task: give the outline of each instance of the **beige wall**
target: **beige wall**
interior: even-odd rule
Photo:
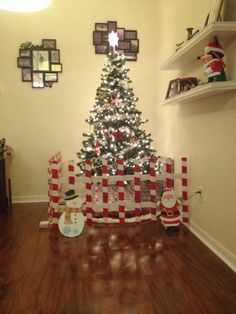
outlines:
[[[229,257],[236,270],[236,230],[235,226],[236,216],[235,190],[236,186],[236,109],[235,105],[236,99],[235,91],[199,101],[183,104],[175,104],[167,106],[159,106],[160,101],[164,99],[169,80],[179,77],[195,75],[203,78],[201,61],[196,61],[184,71],[160,71],[160,66],[163,61],[174,53],[175,44],[186,39],[186,28],[190,26],[198,28],[203,26],[205,18],[210,7],[211,1],[178,0],[180,1],[162,0],[158,8],[158,18],[161,22],[160,37],[161,49],[158,49],[157,59],[159,63],[157,74],[158,79],[156,84],[158,109],[156,113],[156,135],[159,143],[158,147],[162,154],[174,157],[177,162],[182,155],[189,157],[190,175],[190,188],[192,194],[199,186],[203,186],[204,190],[202,203],[195,197],[191,202],[191,215],[193,228],[208,238],[211,244],[218,246],[219,250],[224,247],[224,252]],[[235,61],[236,39],[226,51],[227,69],[227,77],[236,79],[236,65]],[[236,6],[231,2],[228,11],[232,13]]]
[[[153,40],[155,27],[155,1],[129,0],[131,1],[122,0],[118,2],[113,0],[59,1],[54,1],[52,6],[48,9],[39,13],[19,14],[0,11],[0,36],[1,40],[0,59],[0,100],[1,112],[0,135],[6,137],[8,144],[14,148],[15,154],[11,169],[13,194],[16,200],[37,198],[47,195],[47,161],[50,156],[59,150],[63,152],[65,160],[77,158],[76,153],[80,150],[84,132],[89,131],[89,126],[84,120],[90,116],[89,110],[93,108],[96,89],[100,83],[100,77],[105,59],[105,55],[95,55],[92,37],[95,22],[105,22],[109,20],[114,20],[118,22],[118,26],[137,30],[140,41],[140,51],[137,62],[127,62],[127,67],[131,69],[129,73],[136,96],[140,98],[137,106],[143,113],[143,118],[151,118],[146,128],[154,134],[155,128],[155,122],[149,104],[156,104],[155,95],[155,87],[156,73],[153,65],[156,55],[156,48]],[[40,44],[42,38],[55,38],[61,53],[61,60],[63,64],[63,73],[59,75],[59,81],[50,89],[33,89],[30,83],[21,82],[21,71],[16,65],[19,47],[22,42],[31,41],[35,44]]]
[[[143,118],[149,119],[146,129],[152,133],[155,145],[159,154],[174,157],[177,163],[181,156],[187,156],[189,160],[191,194],[200,185],[204,187],[204,195],[202,203],[196,198],[191,201],[192,210],[191,215],[193,226],[213,244],[227,253],[236,268],[235,222],[236,218],[234,195],[236,183],[236,129],[235,125],[236,117],[235,96],[234,92],[192,103],[162,107],[159,103],[164,99],[169,79],[192,74],[202,76],[202,65],[197,62],[183,72],[173,71],[160,71],[160,64],[174,52],[175,44],[186,39],[186,27],[202,28],[212,0],[205,1],[183,0],[148,0],[122,0],[118,2],[113,0],[59,1],[54,0],[51,8],[43,12],[31,14],[17,14],[0,11],[0,36],[1,40],[0,59],[0,104],[1,112],[0,135],[6,137],[9,145],[15,148],[15,156],[12,162],[12,175],[13,193],[16,199],[31,199],[46,195],[47,191],[47,160],[52,154],[61,149],[66,159],[76,158],[76,153],[81,148],[82,132],[90,130],[84,120],[89,116],[89,111],[93,106],[96,89],[100,83],[100,76],[104,61],[104,56],[95,55],[92,43],[92,33],[95,22],[103,22],[109,20],[116,20],[119,26],[138,30],[140,41],[140,51],[137,62],[127,62],[135,93],[139,98],[138,107],[143,113]],[[21,72],[16,66],[16,59],[21,42],[30,41],[36,44],[43,38],[56,38],[63,65],[63,73],[59,75],[59,82],[50,89],[38,90],[31,88],[30,84],[21,82]],[[236,78],[236,65],[235,60],[236,42],[227,49],[228,77]],[[228,14],[232,20],[236,10],[233,1],[229,0]]]

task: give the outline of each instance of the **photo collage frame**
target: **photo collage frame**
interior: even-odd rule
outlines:
[[[137,61],[137,55],[139,51],[139,40],[137,36],[137,30],[128,30],[124,28],[117,26],[117,21],[109,21],[105,23],[95,23],[95,29],[93,32],[93,44],[95,47],[95,54],[108,54],[110,51],[108,40],[109,33],[112,31],[116,32],[119,38],[117,51],[124,54],[127,61]]]
[[[18,67],[22,69],[22,82],[32,82],[32,87],[37,88],[52,87],[53,83],[58,82],[58,73],[62,73],[62,64],[60,58],[60,51],[57,47],[56,39],[42,39],[42,45],[34,45],[30,42],[22,43],[19,50],[19,56],[17,59],[17,63]]]

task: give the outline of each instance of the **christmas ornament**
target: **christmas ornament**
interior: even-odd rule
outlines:
[[[226,81],[226,77],[224,69],[226,65],[223,60],[224,54],[223,48],[222,47],[218,41],[219,40],[215,37],[214,41],[208,43],[208,44],[205,48],[205,54],[202,56],[197,58],[204,61],[204,75],[208,78],[208,82],[222,81]]]

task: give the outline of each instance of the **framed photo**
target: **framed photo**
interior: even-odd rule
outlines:
[[[95,53],[98,54],[107,54],[108,52],[108,45],[106,44],[102,45],[96,45],[95,48]]]
[[[51,64],[51,71],[54,72],[62,72],[62,64],[58,63],[60,64]]]
[[[60,63],[60,50],[58,49],[54,50],[50,50],[50,59],[51,63]]]
[[[98,31],[94,31],[93,34],[93,45],[97,45],[102,44],[103,32]]]
[[[107,23],[95,23],[95,30],[98,31],[103,31],[107,32],[108,31],[108,27]]]
[[[19,56],[22,57],[31,57],[31,53],[30,49],[20,49],[19,52]]]
[[[35,72],[32,75],[32,86],[35,88],[43,88],[44,86],[44,80],[43,73]]]
[[[58,74],[56,73],[52,73],[48,72],[50,73],[46,73],[45,72],[44,77],[45,82],[57,82],[58,80]]]
[[[173,80],[172,79],[169,83],[166,96],[165,100],[166,99],[176,96],[178,93],[179,95],[179,78]]]
[[[108,43],[108,39],[109,37],[108,33],[104,32],[102,35],[102,44],[107,44]]]
[[[118,41],[118,49],[123,50],[130,50],[130,41]]]
[[[119,40],[124,40],[125,29],[123,28],[117,28],[117,34],[119,38]]]
[[[32,81],[32,73],[30,68],[22,68],[22,81]]]
[[[32,60],[33,68],[32,66],[33,71],[48,71],[50,70],[49,61],[49,51],[47,50],[33,50],[32,53]]]
[[[137,39],[133,39],[131,40],[130,41],[130,51],[133,52],[137,52],[135,53],[139,52],[139,40]]]
[[[31,58],[22,57],[18,57],[17,61],[18,65],[18,67],[26,68],[30,68],[31,66]]]
[[[42,42],[42,47],[45,49],[56,49],[56,40],[54,39],[43,39]]]
[[[221,9],[223,4],[223,0],[212,0],[212,3],[209,15],[208,25],[209,24],[212,22],[215,22],[219,20],[220,16]]]
[[[137,59],[137,54],[134,52],[128,52],[124,51],[125,59],[128,61],[136,61]]]
[[[108,33],[113,32],[111,31],[116,32],[117,30],[117,22],[115,21],[108,21],[107,25],[108,23]]]
[[[136,39],[137,39],[137,31],[133,30],[125,30],[125,37],[124,35],[125,39],[125,40]]]
[[[198,85],[198,81],[196,77],[185,77],[187,78],[183,78],[179,79],[179,93],[185,92],[189,90],[190,90]]]

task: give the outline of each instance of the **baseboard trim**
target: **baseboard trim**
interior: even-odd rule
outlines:
[[[48,200],[48,196],[46,195],[31,195],[29,196],[23,195],[21,196],[13,196],[12,201],[13,204],[22,203],[30,203],[43,202],[47,202]]]
[[[195,222],[191,221],[187,227],[188,227],[191,232],[195,235],[211,250],[223,261],[235,272],[236,272],[236,256],[233,254],[220,243],[216,240],[204,230],[197,224]]]

